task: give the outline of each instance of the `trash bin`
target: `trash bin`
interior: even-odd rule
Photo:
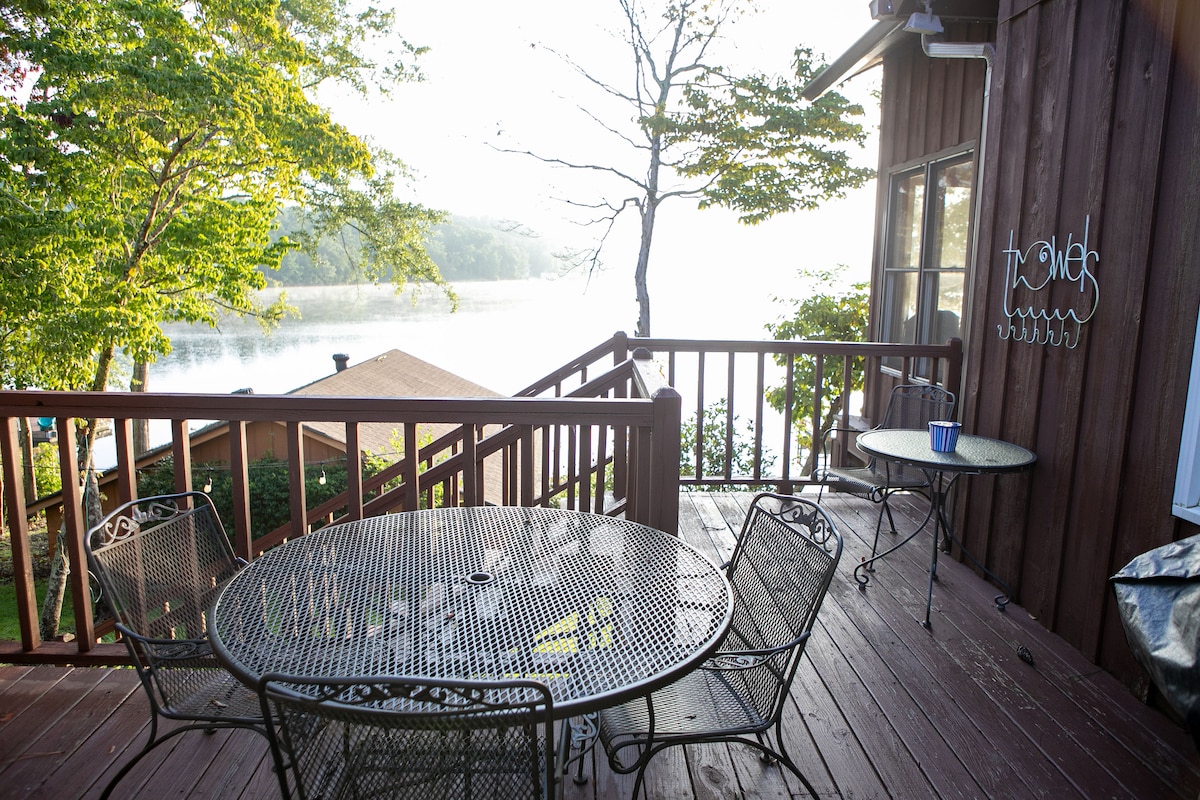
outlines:
[[[1121,617],[1131,650],[1168,703],[1183,719],[1194,741],[1200,748],[1200,534],[1144,553],[1136,557],[1111,578]]]

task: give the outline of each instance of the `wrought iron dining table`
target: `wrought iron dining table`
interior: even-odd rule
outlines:
[[[305,676],[401,675],[449,679],[534,678],[549,686],[558,719],[576,718],[572,733],[578,744],[581,716],[647,693],[694,669],[718,646],[732,618],[732,593],[723,571],[680,538],[620,518],[549,508],[487,506],[426,510],[385,515],[331,525],[272,549],[240,571],[219,595],[208,628],[217,659],[251,688],[264,673],[279,672]]]
[[[931,509],[924,523],[894,546],[856,565],[854,575],[860,587],[864,590],[870,579],[868,575],[874,562],[887,556],[911,540],[933,520],[934,527],[924,628],[930,627],[933,585],[937,578],[938,551],[942,536],[955,543],[969,560],[1005,591],[995,599],[997,607],[1003,611],[1012,595],[1008,585],[979,562],[956,537],[946,511],[947,496],[961,475],[972,474],[1019,472],[1031,468],[1037,459],[1036,454],[1020,445],[988,437],[968,434],[960,434],[952,452],[935,452],[930,445],[930,433],[926,430],[904,429],[879,429],[861,433],[856,444],[864,452],[879,459],[901,463],[921,469],[929,481]]]

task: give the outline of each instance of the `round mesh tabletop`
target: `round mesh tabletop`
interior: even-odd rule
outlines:
[[[1014,472],[1029,468],[1038,458],[1033,452],[1019,445],[983,436],[962,434],[958,437],[955,450],[951,452],[939,452],[931,449],[929,431],[908,429],[881,429],[861,433],[857,440],[858,447],[870,455],[926,469],[944,472]]]
[[[732,614],[732,593],[722,571],[679,538],[618,518],[554,509],[517,507],[467,507],[392,514],[334,525],[274,548],[242,570],[223,591],[214,608],[209,631],[218,659],[250,686],[268,671],[313,676],[406,675],[453,679],[533,678],[549,685],[560,718],[610,706],[669,682],[707,657],[723,636]]]

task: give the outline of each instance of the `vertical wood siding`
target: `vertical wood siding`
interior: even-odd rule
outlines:
[[[883,286],[883,260],[886,243],[886,217],[889,188],[888,176],[896,169],[924,159],[931,154],[977,144],[981,128],[985,66],[981,60],[931,59],[922,54],[920,37],[914,35],[887,54],[882,79],[881,102],[881,131],[879,153],[879,184],[877,206],[877,247],[873,257],[874,286]],[[867,417],[871,420],[880,420],[892,386],[899,382],[894,376],[876,371],[867,375]],[[994,37],[994,25],[947,23],[946,41],[988,41]],[[881,297],[876,293],[870,328],[870,340],[882,341]],[[968,330],[970,308],[964,307],[964,331]]]
[[[1000,3],[985,156],[963,414],[967,430],[1015,441],[1036,450],[1040,461],[1029,476],[973,477],[961,482],[959,529],[969,548],[998,574],[1012,580],[1024,607],[1092,659],[1141,690],[1145,682],[1132,660],[1106,579],[1137,553],[1198,532],[1169,514],[1200,290],[1200,91],[1194,50],[1200,38],[1200,4],[1186,0],[1045,0]],[[1099,305],[1076,349],[1004,340],[999,335],[1005,292],[1005,256],[1010,231],[1020,248],[1056,236],[1061,247],[1069,233],[1078,241],[1090,219],[1089,248],[1098,252]],[[898,133],[888,155],[913,157],[915,143]],[[1065,306],[1076,286],[1059,280],[1051,297]],[[952,114],[949,81],[940,114]],[[885,77],[885,92],[910,79]],[[974,82],[967,80],[961,92],[975,97]],[[898,60],[884,69],[903,69]]]

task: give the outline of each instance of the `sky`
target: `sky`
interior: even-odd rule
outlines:
[[[393,0],[400,33],[411,42],[431,48],[421,59],[424,82],[402,86],[391,99],[322,96],[337,121],[394,152],[413,169],[415,198],[424,204],[460,215],[514,220],[544,235],[555,247],[587,245],[598,230],[582,228],[564,198],[595,200],[601,185],[596,174],[550,167],[526,156],[498,151],[504,147],[589,163],[609,163],[625,151],[578,109],[605,110],[605,99],[545,47],[564,54],[591,73],[618,84],[631,70],[626,48],[609,32],[622,21],[616,0],[568,3],[533,0],[499,3],[494,0]],[[697,211],[689,200],[665,203],[660,209],[650,267],[651,297],[676,288],[707,286],[730,275],[786,283],[801,266],[850,265],[855,277],[865,279],[869,271],[875,183],[844,200],[831,202],[819,211],[786,215],[754,227],[741,226],[729,211]],[[728,29],[732,42],[724,60],[775,75],[790,74],[793,48],[804,44],[829,61],[838,56],[872,25],[866,0],[760,0],[761,11]],[[637,245],[632,214],[605,248],[605,271],[594,279],[628,281],[631,296]],[[878,69],[845,85],[841,91],[857,101],[870,103]],[[856,159],[862,166],[875,166],[874,137]],[[873,131],[878,117],[870,107],[864,121]]]

